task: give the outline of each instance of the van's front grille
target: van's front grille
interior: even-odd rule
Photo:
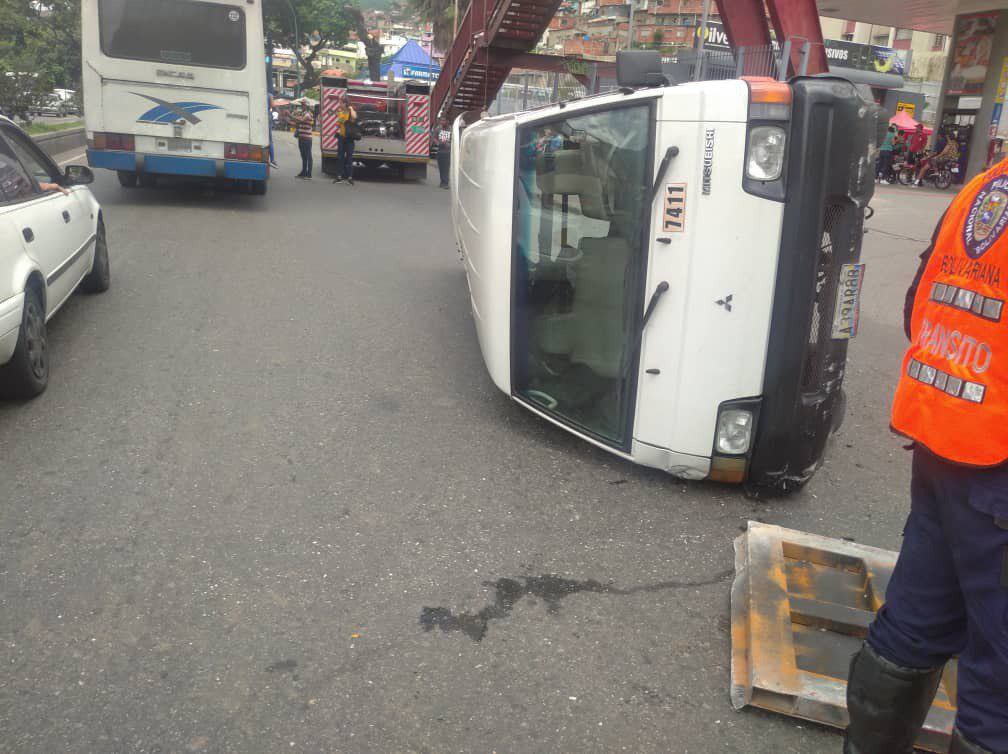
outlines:
[[[853,233],[855,229],[850,220],[857,218],[857,208],[848,202],[828,204],[825,209],[815,282],[815,296],[810,324],[802,381],[802,393],[814,393],[822,390],[824,373],[833,371],[830,367],[840,349],[841,364],[846,352],[845,347],[838,348],[831,337],[841,265],[853,256]]]

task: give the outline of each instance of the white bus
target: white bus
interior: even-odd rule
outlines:
[[[82,31],[84,100],[89,162],[92,167],[115,170],[123,187],[153,184],[159,174],[233,181],[253,193],[265,194],[269,170],[269,120],[261,0],[198,2],[191,0],[82,0]]]

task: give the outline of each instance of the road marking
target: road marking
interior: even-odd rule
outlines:
[[[78,154],[74,156],[58,162],[58,166],[63,166],[70,163],[75,161],[85,156],[86,156],[86,151]]]

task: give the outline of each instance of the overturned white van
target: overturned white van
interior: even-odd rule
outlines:
[[[476,327],[487,368],[496,385],[528,409],[616,455],[687,478],[746,483],[788,491],[806,482],[821,462],[829,435],[841,423],[844,407],[842,385],[849,338],[856,336],[863,266],[859,263],[865,208],[872,194],[878,111],[849,82],[835,78],[800,78],[787,82],[759,79],[625,87],[617,92],[507,116],[456,122],[452,211],[457,243],[466,268]],[[656,83],[657,58],[638,54],[620,57],[621,83]]]

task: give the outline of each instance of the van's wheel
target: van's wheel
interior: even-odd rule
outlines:
[[[326,157],[322,157],[322,172],[327,175],[335,176],[338,175],[339,171],[336,158]]]
[[[267,191],[267,181],[254,181],[250,181],[249,192],[251,195],[260,196],[266,195]]]
[[[45,312],[41,296],[35,286],[26,289],[22,319],[17,342],[12,358],[0,371],[0,386],[5,397],[24,400],[38,396],[46,389],[49,379],[49,359]]]
[[[147,173],[138,175],[138,182],[140,187],[145,188],[154,188],[157,183],[157,179],[155,175]]]
[[[132,171],[117,171],[118,180],[123,188],[133,188],[137,186],[138,180],[137,173]]]
[[[103,220],[99,216],[96,238],[94,259],[91,271],[83,280],[80,288],[87,293],[99,293],[107,291],[110,286],[110,267],[106,236]]]

